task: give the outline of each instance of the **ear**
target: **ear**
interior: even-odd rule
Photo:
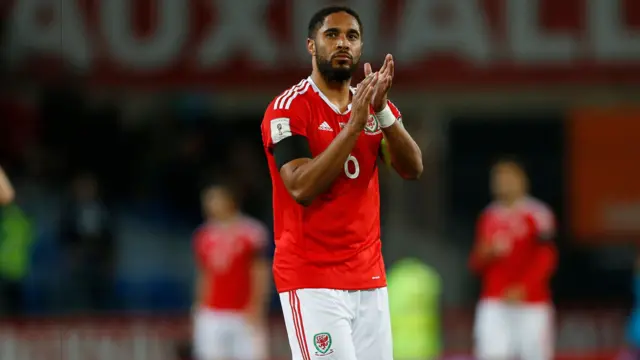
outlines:
[[[310,55],[315,56],[316,54],[315,40],[308,38],[307,41],[307,51],[308,51]]]

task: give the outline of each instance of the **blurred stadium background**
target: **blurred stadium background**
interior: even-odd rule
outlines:
[[[244,189],[246,212],[271,225],[270,183],[258,130],[265,106],[276,95],[309,73],[309,59],[303,47],[309,15],[330,1],[306,0],[54,0],[10,0],[1,2],[0,163],[16,186],[18,212],[4,212],[2,228],[25,229],[16,251],[0,244],[0,277],[1,281],[0,359],[113,359],[152,360],[177,359],[179,347],[189,338],[193,267],[190,233],[201,220],[197,193],[205,182],[231,175]],[[424,151],[426,173],[419,182],[407,183],[387,171],[381,172],[384,253],[389,266],[408,255],[418,257],[438,271],[442,280],[441,323],[444,356],[466,358],[470,350],[472,317],[478,286],[466,267],[476,216],[488,201],[488,165],[500,153],[518,154],[529,166],[534,194],[551,205],[560,218],[560,266],[553,283],[557,314],[557,359],[614,359],[626,345],[625,332],[631,308],[636,244],[640,239],[640,2],[633,0],[405,0],[342,0],[360,12],[365,25],[366,60],[378,63],[388,51],[396,56],[397,72],[392,98],[402,111],[405,123]],[[274,294],[270,343],[273,359],[287,359],[289,352],[277,298]],[[77,205],[80,197],[93,199],[90,208]]]

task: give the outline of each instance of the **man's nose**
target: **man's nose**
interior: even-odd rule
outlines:
[[[336,46],[337,48],[342,50],[344,49],[348,49],[349,47],[349,40],[348,42],[345,35],[340,35],[337,40],[336,42]]]

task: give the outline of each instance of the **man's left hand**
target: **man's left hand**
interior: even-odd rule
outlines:
[[[378,73],[378,80],[372,100],[371,104],[376,113],[382,111],[387,105],[388,96],[387,95],[392,85],[394,74],[394,62],[392,54],[387,54],[383,64]],[[365,76],[369,76],[373,71],[370,63],[365,63],[364,68]]]

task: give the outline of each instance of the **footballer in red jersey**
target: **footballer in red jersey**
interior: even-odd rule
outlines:
[[[342,360],[392,360],[392,350],[385,271],[381,252],[378,166],[383,138],[391,157],[391,164],[401,176],[407,179],[417,179],[422,171],[422,158],[420,149],[402,125],[399,110],[386,98],[394,75],[394,59],[388,54],[380,70],[374,73],[368,63],[364,65],[365,79],[354,88],[350,86],[352,75],[358,67],[364,36],[362,25],[357,13],[347,7],[328,7],[317,12],[309,22],[307,48],[311,56],[313,69],[311,75],[275,98],[268,106],[262,124],[262,136],[273,185],[274,232],[276,245],[273,274],[282,305],[293,358],[297,360],[309,360],[326,356]]]
[[[553,241],[555,234],[555,220],[552,212],[547,205],[527,195],[528,180],[524,168],[517,160],[505,158],[496,163],[492,170],[492,189],[496,200],[481,213],[477,227],[476,245],[471,255],[470,266],[482,279],[482,289],[481,298],[477,308],[475,329],[476,355],[479,360],[498,360],[516,358],[524,360],[551,360],[553,356],[553,312],[549,283],[556,266],[557,256]]]
[[[261,223],[240,213],[234,193],[229,186],[217,185],[205,189],[202,197],[203,209],[206,215],[206,222],[197,229],[194,236],[194,249],[198,272],[194,308],[194,352],[197,360],[255,360],[264,359],[266,355],[266,347],[265,331],[268,300],[269,266],[263,255],[267,239],[267,231]]]

